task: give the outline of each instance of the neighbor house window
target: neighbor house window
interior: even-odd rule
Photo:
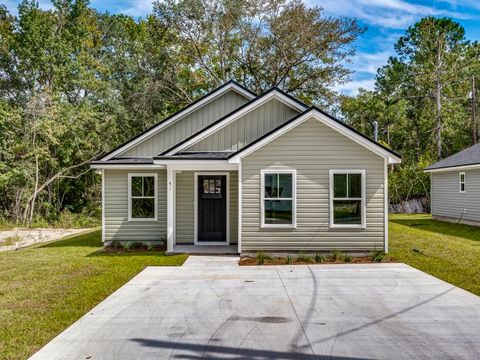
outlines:
[[[295,211],[296,203],[295,199],[296,187],[296,174],[295,170],[262,170],[261,175],[261,223],[262,227],[295,227],[296,223],[296,216]]]
[[[365,170],[330,170],[330,227],[365,227]]]
[[[128,215],[129,221],[136,220],[144,220],[155,221],[157,217],[157,208],[156,204],[157,196],[157,178],[156,174],[129,174],[128,182],[129,200],[129,204]]]
[[[459,191],[460,193],[464,193],[466,192],[465,183],[465,172],[460,172],[459,175]]]

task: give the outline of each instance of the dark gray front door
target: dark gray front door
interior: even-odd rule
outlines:
[[[227,214],[226,203],[226,175],[198,175],[198,236],[197,241],[202,243],[215,242],[226,242],[226,218]]]

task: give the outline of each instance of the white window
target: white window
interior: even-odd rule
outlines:
[[[365,191],[365,170],[330,170],[329,182],[330,202],[329,210],[330,222],[330,227],[335,228],[365,228],[366,224]]]
[[[296,226],[296,170],[261,170],[261,227],[292,228]]]
[[[459,192],[461,193],[465,193],[466,191],[466,181],[465,172],[460,172],[459,175]]]
[[[141,173],[136,174],[128,174],[128,221],[157,221],[157,174]]]

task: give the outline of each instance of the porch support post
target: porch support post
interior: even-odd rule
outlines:
[[[174,176],[174,171],[171,166],[167,166],[167,253],[173,252],[174,240],[174,193],[175,189]]]

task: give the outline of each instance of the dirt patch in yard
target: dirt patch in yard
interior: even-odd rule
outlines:
[[[23,228],[16,228],[4,231],[0,231],[0,251],[13,250],[40,243],[61,239],[68,236],[69,236],[92,230],[88,228],[74,229],[48,228],[37,228],[33,229]]]

